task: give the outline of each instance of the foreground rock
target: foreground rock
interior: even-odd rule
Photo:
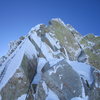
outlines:
[[[52,91],[56,94],[59,99],[60,100],[69,100],[74,97],[78,97],[80,96],[81,98],[82,94],[82,85],[81,80],[79,76],[66,61],[67,60],[63,60],[59,62],[53,66],[47,71],[43,73],[42,80],[38,85],[36,95],[36,100],[45,100],[46,98],[52,98],[53,99],[52,97],[49,97],[49,92]]]
[[[1,73],[0,80],[0,95],[2,99],[0,100],[18,100],[16,99],[23,95],[25,95],[25,99],[28,92],[30,84],[32,81],[34,75],[36,74],[37,60],[35,55],[34,52],[31,52],[31,54],[34,54],[30,56],[29,52],[25,48],[24,46],[26,45],[26,47],[31,46],[33,45],[29,42],[29,40],[26,41],[30,43],[28,45],[26,44],[22,46],[21,46],[20,50],[16,50],[17,53],[15,55],[14,52],[11,56],[11,60],[10,57],[7,62],[3,65],[5,66]],[[24,49],[25,49],[25,51],[21,51]]]
[[[78,32],[70,25],[69,24],[65,25],[60,19],[53,19],[50,21],[48,26],[41,24],[40,24],[33,28],[29,31],[28,35],[20,37],[18,40],[10,42],[8,54],[0,58],[0,100],[54,100],[100,100],[100,60],[99,62],[100,56],[100,37],[89,34],[85,36],[83,36]]]

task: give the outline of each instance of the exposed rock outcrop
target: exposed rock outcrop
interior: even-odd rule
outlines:
[[[35,100],[46,100],[47,96],[48,98],[49,92],[48,94],[49,90],[49,89],[53,91],[58,97],[61,100],[71,100],[71,98],[76,97],[82,96],[82,85],[80,77],[72,68],[66,61],[67,60],[63,60],[59,62],[53,66],[50,67],[50,69],[43,73],[42,77],[42,81],[39,84],[37,88],[36,96]],[[46,86],[46,90],[45,88]]]
[[[54,100],[100,100],[100,61],[99,63],[100,55],[100,37],[98,36],[94,36],[93,34],[89,34],[85,36],[83,36],[70,25],[68,23],[67,25],[63,23],[60,19],[51,19],[53,20],[49,21],[49,25],[47,26],[43,24],[40,24],[30,30],[28,34],[25,36],[20,37],[19,39],[9,43],[10,50],[9,48],[7,55],[4,56],[0,58],[0,100]]]

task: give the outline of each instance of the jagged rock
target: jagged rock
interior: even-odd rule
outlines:
[[[99,63],[100,55],[100,38],[99,36],[95,36],[91,34],[84,36],[83,36],[70,25],[69,24],[65,25],[60,19],[52,19],[49,23],[49,25],[47,26],[43,24],[40,24],[36,26],[29,31],[28,35],[20,37],[19,39],[11,42],[9,46],[10,48],[7,54],[1,58],[0,59],[0,100],[34,100],[34,96],[36,100],[73,100],[77,98],[79,100],[99,100],[100,98],[100,61]],[[93,66],[86,65],[89,64]]]
[[[19,69],[16,70],[16,71],[10,79],[6,84],[4,87],[3,86],[0,92],[2,99],[3,100],[15,100],[19,97],[24,94],[27,94],[29,87],[34,75],[35,75],[36,71],[36,59],[34,59],[34,58],[30,60],[26,58],[28,57],[26,56],[24,56],[21,64],[19,68]]]
[[[17,48],[15,52],[16,54],[13,53],[9,58],[9,60],[8,58],[6,63],[5,61],[4,68],[2,74],[1,76],[0,74],[0,93],[2,100],[15,100],[20,97],[20,96],[25,94],[27,95],[29,87],[35,74],[36,74],[37,61],[35,49],[31,42],[28,39],[21,44],[20,45],[19,49]],[[34,51],[31,51],[32,50]]]
[[[97,37],[92,34],[90,34],[84,37],[80,40],[80,44],[82,48],[87,56],[88,60],[87,58],[88,61],[87,62],[93,66],[100,70],[100,60],[99,62],[100,56],[100,37],[99,36]]]
[[[58,97],[61,100],[69,100],[74,97],[82,96],[82,87],[81,80],[79,76],[66,61],[67,60],[63,60],[59,62],[50,68],[50,69],[43,73],[42,77],[42,81],[39,84],[37,88],[36,97],[35,99],[38,100],[45,100],[46,97],[47,99],[48,93],[48,88],[52,90]],[[45,89],[43,84],[45,83],[45,84],[47,88],[47,92]]]
[[[84,51],[82,49],[77,59],[77,61],[82,62],[86,62],[87,58],[87,57]]]
[[[78,55],[81,51],[81,49],[76,39],[75,38],[74,34],[69,30],[71,29],[68,29],[64,23],[59,19],[53,19],[50,21],[50,25],[48,26],[48,30],[52,33],[54,33],[56,38],[60,41],[61,45],[63,45],[68,53],[70,60],[77,60],[77,57]]]
[[[98,71],[93,68],[90,70],[92,71],[93,79],[93,83],[91,84],[88,83],[88,81],[86,81],[83,79],[82,79],[85,90],[85,94],[89,96],[88,100],[100,100],[100,71]]]
[[[2,56],[0,59],[0,66],[2,66],[2,64],[7,58],[8,57]]]
[[[91,91],[89,91],[89,100],[100,100],[100,71],[96,71],[96,69],[93,73],[94,77],[94,83],[92,87]]]

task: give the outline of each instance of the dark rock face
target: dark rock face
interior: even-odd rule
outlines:
[[[20,66],[16,71],[9,81],[7,83],[2,89],[0,92],[2,99],[3,100],[15,100],[19,97],[24,94],[27,94],[28,92],[29,87],[34,75],[35,75],[36,71],[37,61],[35,57],[32,58],[34,59],[28,59],[26,55],[24,55],[23,59]]]
[[[36,99],[36,100],[40,100],[40,99],[42,100],[46,100],[45,99],[48,94],[46,94],[45,89],[43,87],[43,83],[44,81],[47,86],[47,88],[49,88],[53,91],[54,91],[57,96],[58,96],[60,100],[69,100],[74,97],[82,96],[82,85],[81,80],[79,76],[66,61],[67,60],[63,60],[59,62],[53,66],[48,70],[44,73],[43,74],[42,78],[42,82],[40,82],[37,88]],[[42,98],[40,97],[43,96],[42,97]]]
[[[5,86],[5,88],[4,86],[0,93],[2,98],[2,100],[15,100],[22,95],[22,94],[27,93],[28,89],[30,84],[28,79],[27,79],[23,70],[22,69],[18,69],[11,79],[9,81]]]
[[[88,84],[88,82],[83,79],[82,80],[84,86],[85,92],[85,94],[89,97],[88,100],[100,100],[100,72],[94,69],[93,69],[92,73],[94,78],[92,79],[94,79],[92,84]]]

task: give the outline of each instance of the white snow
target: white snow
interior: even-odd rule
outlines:
[[[59,75],[59,79],[61,79],[63,75]]]
[[[76,58],[79,54],[80,54],[81,50],[79,47],[77,50],[72,47],[69,47],[69,50],[74,53],[75,53]]]
[[[97,81],[95,84],[96,88],[100,88],[100,85]]]
[[[24,73],[22,72],[18,73],[17,74],[16,72],[15,77],[19,78],[23,78],[24,77]]]
[[[87,96],[83,98],[79,97],[75,97],[70,100],[88,100],[88,96]]]
[[[37,73],[35,77],[34,78],[32,83],[34,84],[38,84],[41,79],[41,76],[42,72],[41,71],[44,66],[45,65],[47,61],[43,58],[39,58],[38,61],[37,69]]]
[[[38,36],[36,32],[33,33],[35,34],[31,34],[31,37],[35,42],[38,46],[39,47],[41,47],[41,42],[42,42],[40,37]]]
[[[83,84],[82,85],[82,97],[85,98],[86,97],[85,92],[85,90]]]
[[[23,94],[20,98],[19,96],[17,100],[25,100],[27,95],[28,94]]]
[[[49,88],[47,86],[44,80],[42,84],[42,85],[45,92],[47,96],[45,100],[59,100],[58,96]]]
[[[46,43],[42,42],[40,37],[38,36],[37,35],[34,31],[34,34],[31,35],[31,37],[35,42],[41,50],[44,55],[48,61],[51,59],[53,59],[52,51],[53,52],[51,49]]]
[[[46,100],[59,100],[58,96],[50,89],[49,88],[48,95],[46,98]]]
[[[77,73],[81,76],[86,80],[88,80],[88,81],[90,85],[93,81],[93,78],[91,72],[91,66],[84,63],[82,63],[80,62],[67,60],[67,61]]]
[[[49,62],[53,60],[54,61],[58,60],[58,58],[54,58],[54,55],[57,55],[55,54],[60,52],[54,52],[45,42],[41,41],[41,39],[37,34],[35,31],[34,34],[31,34],[31,37],[37,45],[41,50],[41,51],[45,57],[48,62],[49,60]],[[47,35],[48,39],[53,43],[55,41],[56,43],[56,40],[52,40],[49,35]],[[59,43],[58,46],[57,44],[58,48],[60,47]],[[56,44],[55,43],[55,45],[56,45]]]
[[[88,45],[89,44],[92,46],[96,45],[96,44],[90,41],[88,41]]]
[[[40,73],[41,71],[41,70],[46,63],[47,61],[43,58],[39,58],[38,61],[37,72]]]
[[[48,89],[46,84],[44,80],[42,84],[44,90],[47,95],[48,93]]]
[[[75,52],[75,56],[77,56],[78,57],[81,52],[81,49],[79,47]]]
[[[41,28],[39,27],[43,24],[39,24],[34,27],[32,27],[28,34],[28,36],[32,34],[34,32],[35,32]]]
[[[67,24],[66,26],[70,31],[74,31],[78,33],[78,31],[73,28],[70,24]]]
[[[61,91],[63,88],[63,83],[61,83]]]
[[[51,59],[53,60],[49,60],[49,63],[51,67],[56,64],[60,61],[64,59],[62,58],[60,59],[56,58]]]
[[[49,35],[53,33],[48,33],[47,32],[46,37],[52,45],[53,46],[58,47],[56,48],[60,49],[60,44],[57,42],[59,41]]]
[[[53,59],[53,52],[49,46],[43,42],[42,43],[41,48],[42,52],[45,56],[48,61],[51,61],[49,60]]]
[[[0,91],[2,89],[9,80],[14,74],[18,68],[19,68],[22,61],[22,59],[24,55],[25,51],[28,55],[29,53],[30,58],[35,52],[36,54],[34,46],[32,44],[29,40],[30,39],[25,39],[23,46],[21,48],[17,48],[15,52],[16,56],[15,54],[14,58],[10,59],[12,58],[8,59],[12,61],[11,62],[4,65],[7,66],[6,74],[4,76],[0,84]],[[32,51],[29,52],[28,48],[29,49],[31,50],[30,47],[31,49],[32,47]]]
[[[53,66],[53,70],[49,70],[49,75],[53,75],[51,74],[56,73],[57,69],[61,67],[62,69],[62,66],[60,65],[56,66]]]
[[[27,40],[25,44],[26,45],[25,48],[25,53],[29,59],[32,59],[34,55],[36,58],[38,53],[36,50],[33,44],[28,40]]]

